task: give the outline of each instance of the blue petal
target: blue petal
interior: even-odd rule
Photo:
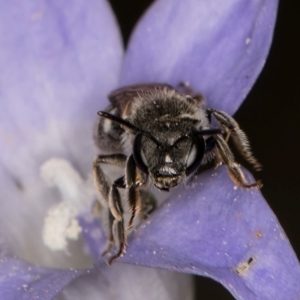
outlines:
[[[176,87],[182,82],[189,82],[191,87],[197,92],[201,92],[206,98],[209,106],[233,114],[251,89],[265,62],[271,42],[277,9],[277,0],[256,1],[232,0],[225,1],[221,0],[208,1],[204,0],[161,0],[156,2],[140,21],[130,41],[123,66],[121,81],[122,85],[146,82],[162,82],[169,83]]]
[[[30,299],[51,300],[55,296],[67,285],[73,280],[78,277],[89,272],[85,270],[78,271],[74,270],[54,270],[37,267],[33,265],[17,260],[10,258],[0,258],[0,299],[11,300],[19,299],[20,300]]]
[[[68,159],[86,176],[90,172],[95,149],[92,137],[92,133],[98,110],[105,107],[107,100],[106,96],[117,84],[123,53],[121,41],[118,28],[110,8],[105,0],[93,0],[88,2],[81,0],[73,2],[57,0],[45,1],[36,0],[28,2],[14,0],[0,2],[0,83],[0,151],[1,226],[7,238],[13,241],[17,254],[28,260],[49,264],[50,251],[45,255],[41,237],[42,222],[47,209],[59,196],[49,189],[40,177],[40,166],[45,160],[56,156]]]
[[[99,218],[90,215],[90,213],[84,213],[86,214],[81,214],[78,218],[80,225],[83,229],[82,234],[88,247],[88,249],[89,253],[93,256],[94,260],[99,262],[105,260],[105,257],[102,256],[103,251],[104,252],[107,240],[106,235],[106,233],[104,232],[102,224],[100,222]]]
[[[119,261],[132,264],[154,267],[211,277],[221,283],[238,299],[295,299],[300,292],[300,266],[295,254],[281,226],[258,190],[247,190],[235,187],[228,175],[225,166],[215,170],[211,170],[201,175],[186,188],[175,189],[176,196],[172,197],[150,216],[149,220],[141,224],[129,238],[126,254]],[[104,245],[104,240],[94,238],[91,234],[99,225],[94,221],[83,224],[90,251],[97,260]],[[248,175],[249,183],[253,179]]]
[[[152,215],[149,221],[139,227],[129,241],[127,252],[122,261],[146,266],[157,267],[208,276],[220,282],[238,299],[296,299],[300,292],[300,266],[295,254],[281,226],[258,190],[246,190],[239,188],[235,188],[228,175],[224,166],[216,170],[211,170],[203,174],[186,189],[181,189],[172,200],[168,201]]]

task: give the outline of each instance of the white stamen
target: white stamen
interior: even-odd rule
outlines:
[[[96,198],[94,189],[92,184],[92,180],[84,181],[79,174],[67,160],[56,158],[52,158],[44,163],[41,167],[41,175],[49,185],[57,187],[61,195],[61,202],[50,208],[45,218],[43,232],[43,240],[45,245],[52,250],[67,250],[67,239],[77,240],[82,229],[76,219],[79,213],[89,209],[94,199]]]

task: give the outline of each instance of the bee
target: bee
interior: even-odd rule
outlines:
[[[188,89],[183,93],[166,84],[145,84],[125,87],[115,90],[109,95],[110,105],[107,110],[98,112],[100,117],[96,128],[95,141],[104,154],[95,157],[93,165],[93,174],[96,187],[108,207],[109,221],[108,248],[103,254],[109,254],[117,238],[119,242],[119,248],[116,254],[108,259],[108,264],[123,255],[126,249],[126,232],[132,225],[134,219],[138,213],[142,213],[146,197],[142,188],[151,183],[159,190],[168,191],[188,179],[202,167],[213,161],[216,167],[223,163],[227,166],[229,175],[236,185],[244,188],[261,187],[261,182],[248,183],[239,165],[235,161],[234,156],[228,145],[228,140],[230,139],[244,159],[251,164],[258,171],[261,166],[253,155],[246,135],[234,119],[224,112],[209,108],[205,109],[205,99],[200,95],[191,96]],[[101,168],[102,163],[124,168],[124,175],[111,183]],[[131,217],[126,227],[124,220],[124,210],[119,190],[124,188],[131,213]],[[216,126],[212,126],[215,121]]]

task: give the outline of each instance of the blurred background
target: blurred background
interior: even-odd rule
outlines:
[[[263,165],[263,171],[254,174],[255,178],[260,178],[264,184],[262,193],[279,220],[289,239],[299,259],[300,255],[300,45],[300,16],[299,2],[294,0],[282,0],[280,3],[271,51],[265,66],[253,89],[234,117],[249,137],[255,155]],[[141,15],[153,1],[149,0],[110,0],[111,4],[120,24],[125,45],[127,44],[130,33]],[[207,278],[196,276],[195,280],[196,284],[196,300],[201,299],[215,300],[214,299],[230,300],[234,299],[229,292],[219,284]]]

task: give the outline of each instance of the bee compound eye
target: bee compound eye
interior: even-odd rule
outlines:
[[[140,131],[136,136],[133,145],[133,156],[136,166],[143,172],[147,174],[148,174],[148,166],[147,166],[144,158],[143,157],[141,144],[142,142],[142,134]]]
[[[191,166],[195,160],[197,152],[197,150],[195,144],[193,144],[191,150],[190,150],[187,162],[187,168]]]
[[[194,143],[190,152],[189,156],[186,170],[186,174],[187,176],[191,174],[198,169],[202,161],[205,151],[205,141],[203,137],[198,135],[193,137],[193,141]]]

